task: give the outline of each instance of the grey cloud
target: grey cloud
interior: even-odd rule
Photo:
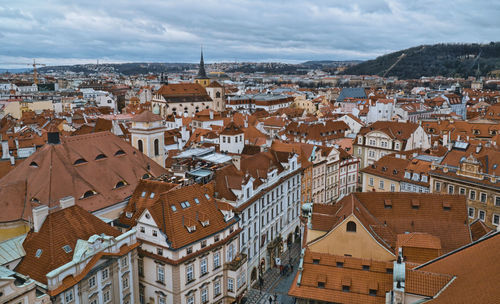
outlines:
[[[250,0],[236,1],[211,0],[201,1],[158,1],[106,0],[72,1],[52,0],[47,3],[34,0],[12,1],[7,5],[0,5],[0,54],[12,57],[60,58],[66,61],[90,58],[106,58],[111,61],[166,61],[171,62],[186,61],[195,62],[198,58],[200,44],[204,45],[207,61],[234,60],[261,60],[358,59],[369,59],[384,53],[426,43],[449,42],[487,42],[500,38],[500,4],[489,1],[439,1],[371,0],[301,1],[297,0],[281,1]]]

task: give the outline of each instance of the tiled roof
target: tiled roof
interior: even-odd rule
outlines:
[[[43,284],[47,284],[46,274],[51,271],[69,262],[73,259],[74,250],[78,239],[87,240],[94,234],[100,235],[104,233],[109,236],[117,237],[121,234],[118,230],[110,226],[95,216],[86,211],[80,206],[75,205],[49,214],[40,228],[39,232],[29,232],[23,244],[26,254],[15,270],[21,273],[27,275]],[[63,248],[66,244],[71,248],[71,252],[66,252]],[[41,250],[40,256],[36,257],[37,250]]]
[[[500,233],[496,232],[488,237],[479,240],[467,246],[461,248],[444,256],[440,257],[421,266],[417,267],[417,270],[444,274],[455,276],[455,279],[434,299],[429,303],[497,303],[500,296],[500,292],[498,286],[500,279],[500,264],[498,261],[498,255],[500,251]]]
[[[160,181],[150,180],[140,180],[129,201],[119,218],[120,223],[124,224],[130,227],[135,226],[137,220],[144,210],[146,208],[153,206],[160,196],[160,195],[180,186],[180,185]]]
[[[371,132],[376,131],[380,131],[388,135],[390,137],[402,141],[408,140],[415,131],[419,126],[418,124],[407,122],[385,121],[378,121],[366,127],[362,127],[360,130],[359,135],[365,135]]]
[[[288,294],[297,298],[312,299],[320,301],[339,303],[385,303],[385,293],[392,289],[392,274],[387,272],[387,268],[392,269],[394,264],[387,262],[381,262],[342,256],[338,256],[313,252],[307,249],[304,256],[303,268],[300,285],[297,285],[299,273],[297,275],[290,288]],[[370,289],[376,290],[376,296],[370,295]],[[343,291],[343,286],[349,286],[349,291]],[[363,270],[363,265],[369,266],[369,270]],[[317,283],[323,283],[324,287],[319,288]],[[337,267],[337,262],[342,262],[342,267]]]
[[[161,195],[152,207],[147,208],[162,232],[166,234],[168,241],[174,249],[180,248],[219,232],[236,223],[236,218],[233,218],[226,222],[222,213],[218,208],[215,200],[207,188],[196,184],[177,189],[173,189]],[[195,230],[190,233],[186,227],[195,226]],[[205,219],[209,219],[209,224],[205,226],[201,224]],[[189,207],[184,207],[180,203],[189,202]],[[173,210],[172,206],[175,206],[175,211]],[[209,195],[209,200],[205,195]]]
[[[143,111],[143,112],[137,115],[136,114],[132,120],[132,121],[137,122],[150,122],[161,121],[162,119],[159,115],[155,114],[150,111]]]
[[[101,132],[86,135],[74,136],[63,138],[61,144],[48,144],[44,146],[3,177],[0,181],[0,201],[3,207],[3,211],[0,217],[1,222],[23,219],[28,220],[31,215],[32,201],[51,206],[58,205],[61,198],[68,196],[75,197],[76,203],[91,212],[111,206],[124,200],[131,195],[139,180],[146,174],[158,176],[167,172],[161,167],[120,138],[108,132]],[[93,195],[84,198],[84,194],[89,191],[96,191]],[[124,186],[116,188],[119,181],[125,182]]]

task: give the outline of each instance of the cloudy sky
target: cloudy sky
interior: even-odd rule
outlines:
[[[340,60],[355,59],[370,59],[389,52],[422,44],[445,42],[475,42],[484,43],[500,39],[500,1],[477,0],[473,1],[453,0],[332,0],[328,1],[282,0],[202,0],[198,1],[182,0],[111,0],[59,1],[21,0],[11,1],[1,0],[0,5],[0,68],[12,62],[28,62],[34,58],[49,64],[95,63],[98,58],[102,62],[196,62],[199,58],[199,48],[203,45],[206,61],[274,61],[295,62],[318,59]]]

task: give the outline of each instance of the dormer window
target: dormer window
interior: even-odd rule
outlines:
[[[96,192],[92,190],[89,190],[85,192],[81,198],[82,199],[84,199],[92,196],[96,194]]]
[[[107,158],[106,155],[105,155],[101,153],[102,154],[97,155],[95,158],[95,160],[99,160]]]
[[[181,202],[180,204],[183,209],[190,207],[190,203],[187,201],[183,201],[185,202]]]
[[[144,191],[141,193],[141,197],[145,197],[146,195],[146,191]]]
[[[205,196],[207,200],[210,200],[210,196],[209,195],[205,193]]]
[[[115,152],[114,156],[119,156],[127,154],[121,149]]]
[[[143,175],[142,178],[143,179],[147,179],[151,177],[152,176],[148,173],[147,173]]]
[[[39,167],[37,163],[33,161],[32,161],[29,166],[31,167],[38,168]]]
[[[131,218],[132,216],[132,212],[126,212],[126,216],[127,218]]]
[[[41,249],[37,249],[35,256],[37,258],[39,258],[42,254],[43,250]]]
[[[152,191],[149,197],[151,199],[153,199],[155,197],[155,193],[153,192]]]
[[[125,181],[120,181],[115,185],[115,189],[123,187],[127,185]]]
[[[194,198],[195,203],[197,204],[201,203],[200,202],[198,198]]]
[[[404,178],[405,177],[407,179],[411,179],[411,173],[409,172],[405,172]]]
[[[85,159],[81,158],[77,159],[73,164],[73,165],[77,165],[87,163],[87,161]]]
[[[174,205],[169,206],[171,207],[172,211],[176,212],[177,210],[176,206]]]

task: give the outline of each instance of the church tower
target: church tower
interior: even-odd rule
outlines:
[[[129,130],[131,137],[131,145],[163,167],[165,167],[165,162],[166,156],[164,142],[164,132],[167,130],[163,123],[163,119],[159,116],[149,111],[146,111],[136,116],[132,119],[132,126]]]
[[[201,50],[201,55],[200,59],[199,70],[197,75],[195,79],[195,83],[199,84],[204,87],[207,87],[210,83],[210,78],[206,75],[205,66],[204,68],[203,50]]]

